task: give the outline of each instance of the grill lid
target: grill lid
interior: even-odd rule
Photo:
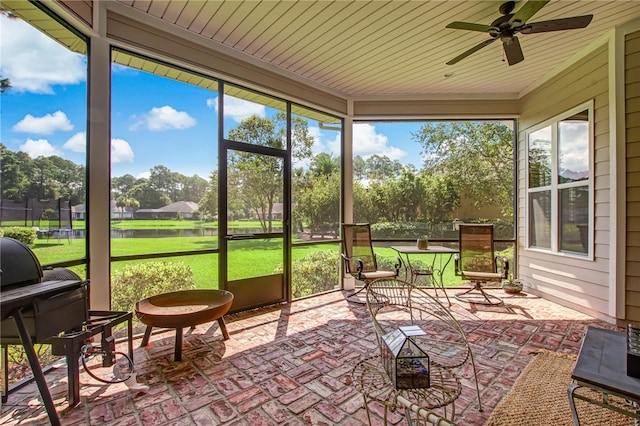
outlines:
[[[43,272],[40,264],[37,258],[31,249],[23,243],[17,240],[6,237],[0,237],[0,287],[3,291],[12,286],[24,286],[41,282]]]

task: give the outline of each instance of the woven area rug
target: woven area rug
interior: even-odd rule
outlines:
[[[542,350],[537,352],[534,358],[521,373],[510,392],[498,405],[492,413],[485,426],[528,425],[551,425],[558,426],[562,425],[573,426],[573,422],[568,400],[567,389],[571,381],[571,374],[575,364],[576,356]],[[577,411],[582,425],[633,425],[633,419],[615,412],[580,400],[576,400]],[[585,394],[589,392],[597,397],[596,393],[587,389],[581,388],[579,392]],[[625,404],[621,399],[616,403]]]

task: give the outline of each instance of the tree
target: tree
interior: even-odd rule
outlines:
[[[312,234],[316,233],[324,236],[328,232],[337,231],[339,221],[340,191],[335,189],[340,187],[340,173],[333,173],[329,175],[314,177],[312,183],[309,187],[302,190],[298,196],[296,207],[296,212],[304,222],[308,224]]]
[[[207,180],[197,175],[189,176],[179,175],[179,179],[181,183],[181,189],[176,200],[197,202],[205,196],[209,183]]]
[[[368,179],[387,179],[387,178],[399,176],[403,169],[402,164],[397,160],[392,160],[388,157],[374,154],[365,160]]]
[[[458,193],[467,193],[474,199],[477,206],[498,206],[506,217],[513,217],[513,189],[514,183],[513,144],[514,137],[513,130],[503,123],[496,121],[454,121],[452,122],[431,122],[426,124],[417,132],[412,134],[412,138],[423,145],[422,152],[426,158],[424,166],[427,171],[434,174],[449,175],[458,188]]]
[[[12,87],[10,82],[9,78],[2,78],[1,74],[0,76],[0,94],[4,94]]]
[[[120,208],[121,210],[121,220],[123,217],[125,208],[133,208],[131,209],[136,210],[140,207],[140,203],[134,198],[132,198],[124,196],[121,196],[116,199],[116,206]]]
[[[205,192],[198,204],[199,205],[198,209],[203,220],[213,220],[218,214],[218,171],[214,169],[211,173],[209,182]]]
[[[354,179],[359,181],[363,180],[367,178],[366,164],[364,159],[360,155],[353,157],[353,173]]]
[[[157,165],[150,169],[149,184],[150,188],[168,197],[172,201],[179,201],[176,197],[178,188],[179,178],[178,174],[172,171],[167,167],[163,165]]]
[[[21,152],[16,152],[8,150],[5,145],[0,143],[0,177],[1,199],[22,200],[26,198],[28,189],[30,186],[32,174],[32,161],[28,154]]]
[[[311,175],[315,177],[324,176],[329,176],[335,173],[340,173],[340,162],[339,158],[335,158],[330,154],[321,152],[314,157],[311,161],[310,168]]]
[[[128,194],[131,189],[138,183],[136,178],[130,174],[126,174],[119,177],[113,177],[111,180],[111,184],[112,198],[116,199],[121,196]]]

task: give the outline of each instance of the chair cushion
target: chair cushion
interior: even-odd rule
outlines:
[[[361,277],[367,280],[372,280],[380,278],[396,277],[396,273],[393,271],[374,271],[372,272],[362,272]]]
[[[500,273],[484,272],[466,271],[462,271],[463,276],[468,279],[487,280],[499,280],[503,278],[503,275]]]

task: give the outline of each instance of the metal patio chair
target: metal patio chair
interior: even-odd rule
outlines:
[[[345,273],[351,275],[357,280],[363,282],[363,286],[358,290],[348,295],[347,298],[351,298],[366,289],[370,282],[376,279],[383,278],[392,278],[398,275],[402,261],[398,257],[393,270],[380,270],[378,267],[377,256],[373,249],[371,238],[370,224],[366,223],[359,223],[357,224],[342,224],[343,251],[341,255],[344,261],[345,269]],[[349,300],[358,303],[365,303],[355,300]]]
[[[468,302],[489,305],[499,305],[503,303],[502,299],[484,291],[483,285],[489,282],[500,281],[508,277],[508,259],[496,256],[494,250],[494,229],[493,224],[459,224],[459,253],[455,259],[455,273],[472,284],[472,288],[454,295],[457,299]]]

